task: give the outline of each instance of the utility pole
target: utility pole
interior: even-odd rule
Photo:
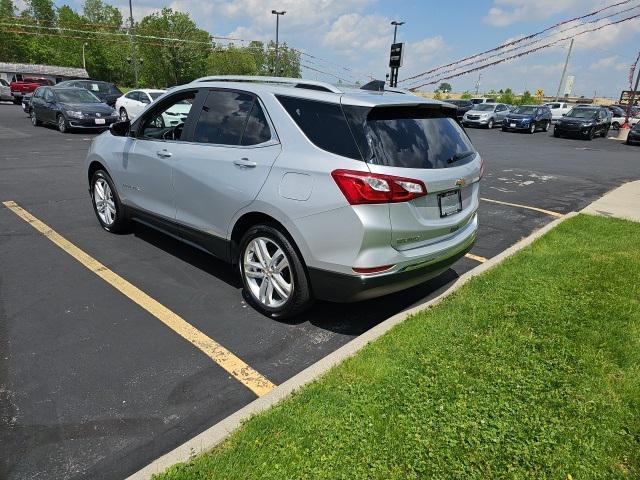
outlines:
[[[88,44],[87,42],[83,42],[82,47],[82,55],[83,69],[87,70],[86,69],[85,50],[85,46],[89,45]]]
[[[272,14],[276,15],[276,33],[275,56],[275,76],[280,76],[278,68],[279,66],[279,17],[287,12],[283,11],[272,10]]]
[[[390,74],[390,80],[389,85],[392,87],[397,87],[398,73],[399,67],[391,67]],[[394,31],[393,44],[397,43],[396,42],[397,36],[397,28],[405,23],[404,21],[399,22],[397,21],[392,21],[391,23],[394,27]]]
[[[132,0],[129,0],[130,16],[130,32],[131,47],[132,59],[134,74],[134,79],[135,87],[138,88],[138,65],[136,49],[136,45],[134,31],[134,20],[132,10]]]
[[[555,99],[556,103],[559,99],[560,93],[564,80],[571,53],[574,42],[574,40],[572,37],[570,44],[568,52],[566,58],[560,81]]]
[[[482,73],[479,73],[478,78],[476,82],[475,89],[475,95],[477,96],[479,92],[479,90],[481,83]]]
[[[638,72],[637,73],[635,85],[631,93],[631,96],[628,103],[626,111],[625,120],[625,125],[629,126],[629,118],[631,110],[631,108],[634,104],[635,98],[635,94],[639,87],[640,81],[640,68],[637,68]]]

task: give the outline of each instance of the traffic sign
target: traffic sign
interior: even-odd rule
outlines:
[[[402,66],[403,61],[404,43],[395,43],[391,45],[390,56],[389,67],[394,68],[398,68]]]

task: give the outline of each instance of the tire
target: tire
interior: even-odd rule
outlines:
[[[557,131],[554,127],[553,136],[560,139],[561,135],[559,131]]]
[[[12,99],[13,104],[18,105],[22,104],[21,103],[21,99],[18,99],[14,97]]]
[[[37,119],[35,111],[32,110],[30,114],[32,126],[36,127],[43,125],[41,121]]]
[[[301,313],[311,305],[313,300],[309,282],[302,259],[287,236],[278,229],[270,225],[260,224],[252,227],[245,233],[240,243],[240,255],[238,264],[244,288],[244,297],[251,306],[260,312],[272,318],[284,319],[292,317]]]
[[[120,121],[124,121],[129,120],[128,113],[124,107],[121,107],[119,111]]]
[[[621,125],[617,122],[613,122],[611,125],[611,129],[612,128],[615,130],[619,130],[620,126]]]
[[[550,123],[552,122],[548,121],[547,121],[544,126],[543,128],[543,132],[548,132],[548,131],[550,127]]]
[[[532,122],[528,131],[529,134],[533,134],[537,131],[536,130],[537,127],[535,122]]]
[[[504,132],[508,132],[508,129],[506,127],[502,127],[502,131]]]
[[[62,114],[58,114],[56,118],[56,121],[58,128],[59,131],[64,134],[71,130],[65,118]]]
[[[587,134],[587,139],[590,141],[594,139],[595,135],[595,127],[592,127]]]
[[[606,128],[603,132],[602,136],[603,138],[607,138],[607,137],[609,133],[610,128]]]
[[[127,223],[127,219],[125,210],[120,200],[111,178],[107,172],[103,170],[97,170],[92,177],[90,184],[90,191],[93,208],[97,218],[102,228],[111,233],[121,233],[126,231]],[[108,186],[108,192],[105,187]],[[100,187],[96,187],[99,183]],[[107,200],[106,204],[103,200]],[[104,195],[99,192],[102,191]]]
[[[490,119],[487,124],[487,128],[491,130],[492,128],[493,130],[494,123],[493,119]]]

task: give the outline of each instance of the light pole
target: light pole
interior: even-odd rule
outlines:
[[[136,50],[135,46],[134,29],[134,22],[132,10],[132,0],[129,0],[130,18],[130,31],[131,47],[133,64],[134,74],[134,79],[135,87],[139,86],[138,85],[138,66]]]
[[[87,42],[83,42],[82,47],[82,55],[83,69],[87,70],[86,69],[85,50],[85,48],[88,44]]]
[[[272,10],[272,14],[276,15],[276,33],[275,56],[275,76],[279,76],[278,65],[279,67],[279,50],[278,52],[279,46],[279,17],[287,12],[283,11]]]
[[[396,87],[397,85],[397,81],[398,67],[391,67],[390,76],[391,80],[390,81],[390,86],[392,87]],[[399,22],[397,21],[392,21],[391,23],[394,27],[394,31],[393,44],[397,43],[396,42],[397,36],[397,28],[405,23],[404,21]]]

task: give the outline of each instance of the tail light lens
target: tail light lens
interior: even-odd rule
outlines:
[[[427,189],[424,183],[419,180],[388,175],[348,170],[336,170],[332,172],[332,176],[347,200],[351,205],[366,204],[406,202],[427,194]]]

